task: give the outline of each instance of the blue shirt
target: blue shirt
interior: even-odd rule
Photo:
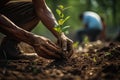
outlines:
[[[88,25],[88,28],[91,29],[98,29],[102,30],[102,23],[99,15],[93,12],[89,11],[88,11],[84,13],[83,16],[83,23]]]

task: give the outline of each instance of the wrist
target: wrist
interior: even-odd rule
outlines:
[[[62,33],[59,33],[57,39],[61,39],[61,38],[65,37],[65,35],[62,31]]]
[[[42,36],[34,35],[33,41],[31,45],[34,47],[41,45],[42,44],[40,44],[42,40],[41,37]]]
[[[26,43],[27,43],[32,46],[35,46],[33,45],[38,43],[37,38],[37,36],[35,34],[31,33],[30,33],[26,35]]]

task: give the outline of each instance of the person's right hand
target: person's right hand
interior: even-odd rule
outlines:
[[[72,47],[73,41],[66,36],[65,35],[63,32],[59,37],[58,40],[58,44],[61,48],[63,52],[62,55],[62,56],[64,59],[68,59],[72,56],[73,52],[73,45]]]
[[[61,49],[54,43],[50,40],[49,39],[42,36],[36,36],[35,44],[33,44],[33,47],[37,54],[42,57],[49,59],[61,59],[62,57],[61,58],[62,53]]]

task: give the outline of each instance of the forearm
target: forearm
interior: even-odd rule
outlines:
[[[26,42],[27,43],[31,45],[33,44],[35,40],[34,41],[35,37],[35,36],[31,33],[27,31],[22,29],[23,28],[20,28],[17,26],[11,21],[3,15],[0,14],[0,29],[2,33],[17,40],[20,41]]]
[[[51,13],[47,14],[47,12],[43,12],[43,16],[40,16],[41,22],[52,32],[54,36],[58,38],[58,37],[60,33],[59,33],[56,31],[55,31],[54,27],[58,25],[55,18],[54,17]]]
[[[58,38],[60,35],[60,33],[54,30],[54,28],[57,24],[58,26],[58,24],[53,14],[49,8],[47,6],[45,2],[45,0],[33,0],[34,5],[36,10],[36,12],[38,16],[44,25],[52,32],[55,36],[56,37]]]

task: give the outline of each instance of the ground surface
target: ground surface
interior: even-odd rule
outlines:
[[[59,61],[47,60],[42,58],[34,59],[35,60],[31,59],[25,60],[26,59],[16,60],[1,60],[0,63],[0,80],[2,79],[3,80],[120,80],[120,43],[115,43],[95,42],[97,43],[81,44],[83,45],[76,48],[75,47],[75,51],[72,57],[67,61]]]

